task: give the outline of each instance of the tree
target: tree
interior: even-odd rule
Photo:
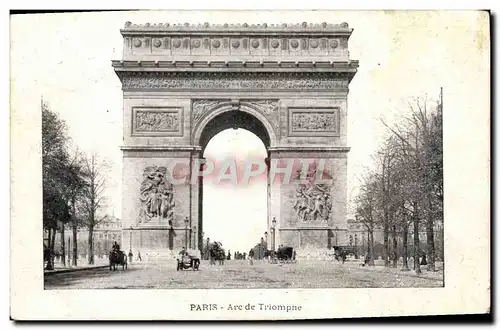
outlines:
[[[84,221],[88,231],[88,264],[94,264],[94,246],[93,235],[95,227],[104,223],[106,217],[99,214],[106,205],[106,197],[104,196],[105,182],[105,174],[109,168],[109,164],[99,158],[96,154],[94,154],[82,158],[82,167],[85,174],[85,188],[82,195],[81,204],[82,210],[84,214]]]
[[[383,229],[384,241],[383,248],[384,264],[387,268],[390,264],[389,230],[393,235],[393,251],[394,249],[393,265],[397,264],[397,246],[395,218],[397,193],[394,178],[396,171],[395,166],[395,157],[396,147],[392,137],[389,137],[374,158],[379,167],[377,170],[376,174],[378,185],[378,197],[380,213],[381,213],[380,223]]]
[[[441,224],[443,217],[443,193],[442,126],[442,98],[438,103],[436,111],[428,106],[427,99],[415,98],[408,106],[407,115],[401,115],[398,122],[390,127],[382,120],[389,133],[383,144],[373,158],[375,166],[361,184],[359,195],[355,199],[356,215],[369,231],[369,250],[373,250],[373,227],[380,225],[384,235],[383,253],[386,267],[390,265],[389,255],[390,251],[389,234],[392,234],[392,266],[397,267],[398,253],[398,236],[402,235],[403,251],[403,270],[408,270],[408,235],[412,224],[414,268],[416,273],[421,273],[419,258],[424,250],[420,246],[420,227],[424,225],[426,232],[426,242],[425,247],[428,263],[428,270],[435,270],[435,258],[434,225]]]
[[[377,221],[376,222],[377,214],[377,186],[378,184],[375,175],[371,173],[363,179],[361,186],[359,195],[355,199],[356,216],[358,221],[360,221],[365,227],[368,233],[368,251],[367,255],[369,260],[368,265],[374,266],[374,231]]]
[[[401,163],[409,180],[405,188],[411,221],[413,222],[415,265],[416,272],[420,272],[419,257],[419,226],[422,220],[425,220],[427,242],[426,246],[428,259],[428,270],[435,270],[435,258],[434,227],[437,217],[442,218],[442,109],[442,105],[438,104],[436,111],[429,111],[427,99],[416,99],[409,103],[409,115],[403,118],[403,125],[387,126],[398,141]]]
[[[71,156],[71,162],[68,167],[67,187],[68,201],[71,210],[70,217],[70,223],[72,231],[72,240],[73,244],[72,255],[72,262],[73,266],[78,266],[78,242],[77,237],[78,229],[82,224],[82,220],[80,215],[81,211],[78,210],[78,202],[84,195],[86,187],[85,174],[82,162],[82,153],[75,149]],[[64,239],[63,234],[61,239]]]
[[[66,184],[64,173],[66,173],[68,161],[68,155],[67,151],[69,138],[68,140],[66,123],[58,117],[56,113],[50,110],[46,104],[42,102],[41,108],[42,114],[42,166],[43,188],[43,228],[47,230],[48,238],[47,246],[45,248],[48,252],[47,269],[54,269],[54,251],[56,232],[60,227],[59,225],[67,221],[69,214],[65,191]]]
[[[55,250],[54,252],[56,232],[59,231],[61,238],[60,246],[61,250],[61,259],[64,266],[66,262],[65,233],[65,226],[68,224],[74,224],[76,216],[75,211],[75,200],[81,194],[84,187],[83,173],[80,165],[79,154],[77,150],[73,155],[69,153],[70,144],[70,140],[67,134],[67,129],[65,121],[63,120],[44,103],[42,103],[42,152],[43,196],[43,217],[44,227],[48,232],[48,247],[51,257],[47,265],[47,269],[53,269]],[[73,264],[76,265],[77,256],[74,249],[73,253]],[[74,248],[76,248],[76,244],[75,229],[74,230]]]

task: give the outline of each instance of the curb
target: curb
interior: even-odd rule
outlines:
[[[44,276],[47,276],[57,274],[72,272],[75,272],[88,270],[105,268],[109,267],[109,265],[106,265],[102,266],[93,266],[77,268],[70,268],[57,270],[49,271],[44,271]]]

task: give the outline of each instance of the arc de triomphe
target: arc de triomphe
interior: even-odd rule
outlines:
[[[135,25],[127,22],[121,32],[123,39],[123,59],[111,62],[121,82],[123,93],[123,196],[122,201],[123,249],[159,254],[184,247],[200,248],[203,228],[202,203],[202,180],[188,178],[182,185],[173,183],[175,176],[192,172],[193,167],[198,167],[208,140],[226,128],[244,128],[254,133],[262,140],[268,151],[268,163],[286,167],[287,161],[315,162],[316,168],[321,164],[331,182],[326,184],[306,180],[302,182],[268,182],[268,218],[261,220],[267,222],[269,234],[275,231],[275,245],[293,246],[299,253],[320,253],[336,245],[346,245],[347,161],[347,100],[350,82],[358,69],[358,61],[349,59],[348,42],[352,30],[347,24],[247,25],[183,25],[153,24]]]

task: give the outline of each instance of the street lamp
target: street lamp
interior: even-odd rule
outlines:
[[[197,229],[195,225],[193,228],[193,249],[196,249],[196,229]]]
[[[187,250],[188,246],[188,227],[189,221],[187,216],[185,219],[185,247]]]
[[[275,233],[276,229],[276,220],[274,216],[273,219],[271,223],[272,223],[272,250],[275,251],[275,243],[276,231]]]
[[[356,232],[354,236],[355,252],[355,258],[358,259],[358,237]]]

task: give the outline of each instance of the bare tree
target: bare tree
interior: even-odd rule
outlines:
[[[435,257],[434,228],[436,216],[442,216],[442,186],[442,107],[438,105],[437,111],[429,111],[427,99],[416,99],[409,103],[410,114],[403,118],[403,125],[387,126],[399,142],[400,155],[403,160],[402,164],[409,180],[407,185],[409,209],[411,209],[411,218],[413,225],[415,264],[416,271],[420,272],[419,255],[419,233],[421,221],[425,219],[426,236],[427,240],[426,245],[428,261],[428,270],[435,270]]]
[[[396,149],[393,137],[389,136],[382,147],[373,158],[378,166],[379,167],[376,172],[377,181],[379,185],[378,192],[379,207],[382,215],[380,219],[380,223],[383,229],[384,242],[383,246],[384,264],[387,268],[390,264],[389,232],[391,231],[393,235],[393,246],[394,254],[396,254],[397,242],[395,238],[396,229],[395,224],[395,214],[397,194],[394,176],[396,172],[395,165],[395,155]]]
[[[363,224],[368,233],[368,249],[367,254],[368,260],[368,265],[374,266],[374,231],[377,223],[378,193],[378,184],[376,176],[372,173],[363,179],[359,194],[355,199],[356,214],[357,220]]]
[[[101,224],[105,221],[106,217],[101,215],[101,211],[106,205],[107,198],[104,195],[105,184],[106,184],[105,176],[109,169],[109,163],[99,158],[96,154],[92,154],[83,158],[82,164],[85,174],[86,186],[81,203],[84,214],[84,221],[88,231],[88,264],[94,264],[94,256],[93,235],[95,227]]]

